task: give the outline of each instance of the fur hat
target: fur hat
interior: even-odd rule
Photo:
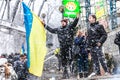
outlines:
[[[0,66],[8,62],[9,61],[5,58],[0,58]]]

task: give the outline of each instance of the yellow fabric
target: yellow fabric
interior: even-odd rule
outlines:
[[[60,52],[60,48],[56,48],[54,52],[54,54],[58,54]]]
[[[47,49],[46,48],[46,34],[45,29],[39,18],[33,13],[33,18],[32,27],[29,40],[30,44],[30,65],[29,72],[32,74],[40,77],[42,74],[44,62],[44,60],[46,53]]]
[[[23,54],[22,48],[20,51],[20,54]]]

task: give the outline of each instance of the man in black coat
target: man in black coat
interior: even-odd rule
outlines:
[[[119,50],[119,54],[120,52],[120,30],[116,35],[114,42],[117,46],[118,44]]]
[[[108,68],[107,70],[107,65],[105,59],[105,58],[102,52],[102,46],[104,42],[105,42],[107,38],[107,34],[102,24],[101,26],[97,21],[96,23],[96,16],[94,15],[90,15],[89,18],[90,26],[88,28],[88,32],[87,30],[88,34],[87,39],[88,45],[92,58],[93,64],[93,68],[94,72],[88,77],[90,77],[94,75],[100,75],[100,67],[99,62],[100,62],[102,66],[106,73],[107,76]]]
[[[26,61],[27,63],[26,56],[27,55],[21,54],[20,57],[20,59],[14,62],[14,66],[15,72],[16,72],[18,76],[18,80],[27,80],[28,72],[27,65]]]
[[[68,20],[66,19],[61,20],[61,24],[62,24],[61,28],[54,28],[54,29],[50,27],[47,25],[45,25],[45,28],[52,33],[59,35],[58,36],[58,40],[60,44],[60,53],[62,60],[62,65],[64,69],[64,72],[63,73],[66,73],[67,65],[68,65],[71,58],[71,54],[73,41],[74,34],[74,30],[78,22],[79,18],[79,14],[78,14],[76,19],[75,19],[73,23],[68,25]],[[65,76],[64,74],[62,75]]]

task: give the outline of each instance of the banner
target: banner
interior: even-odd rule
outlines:
[[[97,19],[98,19],[104,15],[105,13],[105,9],[104,2],[106,1],[102,0],[96,0],[95,8],[96,14]]]
[[[44,59],[46,55],[47,50],[46,45],[46,34],[45,29],[43,24],[39,18],[39,17],[34,14],[24,2],[22,2],[24,14],[24,20],[26,32],[27,49],[27,65],[29,69],[29,73],[30,73],[36,76],[40,76],[38,77],[42,76],[42,74],[44,63]]]
[[[64,11],[63,16],[66,17],[75,18],[77,13],[80,13],[81,9],[80,11],[80,5],[78,0],[63,0],[62,3],[65,8],[64,7]]]

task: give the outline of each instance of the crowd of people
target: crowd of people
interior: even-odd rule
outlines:
[[[54,29],[50,27],[44,23],[45,28],[52,33],[57,34],[60,45],[60,47],[57,51],[55,54],[56,56],[58,58],[59,66],[58,64],[59,70],[59,71],[62,70],[63,72],[63,78],[65,78],[65,79],[70,77],[68,69],[69,70],[70,68],[71,73],[74,73],[76,71],[78,76],[80,77],[84,77],[101,76],[101,67],[102,66],[105,73],[104,75],[108,75],[112,74],[111,67],[112,63],[113,63],[111,58],[109,58],[108,54],[104,55],[102,51],[102,46],[106,40],[107,38],[107,34],[103,26],[104,25],[99,24],[99,22],[97,22],[97,19],[95,15],[91,14],[88,19],[90,24],[87,28],[87,31],[82,31],[79,29],[75,30],[79,19],[79,13],[76,18],[72,23],[68,24],[68,20],[66,19],[61,20],[61,22],[62,26],[59,28],[54,28]],[[12,53],[8,56],[4,54],[3,53],[0,57],[0,80],[29,80],[29,74],[27,66],[27,58],[26,54],[15,53],[15,54]],[[115,42],[120,48],[120,34],[119,32],[116,36],[114,43]],[[107,64],[107,62],[110,63],[111,64]],[[76,30],[76,34],[75,36],[75,32]],[[105,59],[106,56],[107,61]],[[56,53],[60,53],[58,54],[56,54]],[[101,64],[101,66],[99,65]],[[76,70],[75,68],[76,66]]]
[[[11,53],[10,55],[4,54],[3,53],[0,57],[0,80],[29,80],[27,79],[28,77],[28,71],[27,67],[26,62],[27,61],[26,54],[14,53],[16,54]]]

